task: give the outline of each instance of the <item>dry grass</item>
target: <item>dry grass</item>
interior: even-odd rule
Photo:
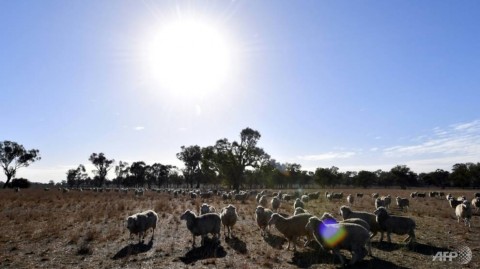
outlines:
[[[131,193],[126,194],[114,192],[96,193],[87,191],[63,193],[56,190],[27,190],[17,193],[10,190],[0,190],[0,226],[4,230],[0,234],[0,268],[35,268],[39,267],[54,268],[131,268],[146,267],[169,268],[200,267],[239,268],[294,268],[298,267],[329,268],[339,267],[339,260],[330,254],[303,247],[300,241],[296,253],[285,250],[286,242],[273,227],[271,235],[265,239],[261,237],[254,220],[255,201],[253,197],[244,203],[234,203],[240,216],[233,230],[235,237],[227,239],[222,235],[220,246],[207,242],[206,247],[191,249],[191,236],[184,222],[178,218],[188,208],[198,212],[203,202],[213,205],[218,210],[227,205],[219,197],[203,200],[180,196],[176,198],[164,193],[148,192],[142,197],[136,197]],[[480,219],[478,213],[474,216],[471,229],[458,222],[445,199],[410,199],[410,207],[407,212],[400,212],[394,204],[390,210],[394,214],[409,216],[415,219],[418,227],[416,231],[418,244],[411,250],[401,243],[403,236],[392,236],[393,244],[377,244],[378,236],[374,239],[373,258],[368,257],[357,268],[450,268],[453,264],[446,262],[431,262],[436,251],[452,249],[459,244],[467,244],[474,253],[473,260],[463,268],[478,268],[480,264]],[[154,239],[148,234],[143,244],[138,244],[138,238],[130,239],[124,223],[127,215],[153,208],[160,216]],[[356,210],[373,211],[373,201],[369,196],[372,192],[407,197],[411,191],[387,189],[369,190],[345,190],[334,191],[348,193],[364,192],[365,197],[356,201],[352,207]],[[306,209],[317,216],[329,211],[339,218],[338,208],[347,201],[328,202],[322,197],[306,204]],[[292,203],[283,202],[279,212],[291,214],[293,210]],[[465,195],[470,199],[474,191],[448,191],[455,196]],[[343,252],[349,260],[348,252]]]

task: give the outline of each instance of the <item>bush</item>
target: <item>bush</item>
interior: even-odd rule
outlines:
[[[13,188],[30,188],[31,184],[31,183],[28,179],[22,178],[16,178],[12,180],[8,187]]]

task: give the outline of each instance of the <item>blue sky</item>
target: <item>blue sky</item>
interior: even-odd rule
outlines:
[[[34,181],[63,180],[68,169],[88,163],[89,154],[101,151],[114,160],[157,162],[180,165],[175,156],[182,145],[213,145],[218,138],[238,139],[241,130],[248,126],[262,133],[260,144],[276,161],[300,163],[306,169],[335,166],[343,170],[387,170],[398,164],[406,164],[417,172],[429,172],[438,168],[449,170],[457,162],[480,162],[480,114],[478,109],[480,77],[480,2],[474,1],[219,1],[1,1],[0,6],[0,80],[2,125],[0,140],[12,140],[41,151],[42,160],[20,170],[17,175]],[[229,78],[217,92],[199,95],[178,95],[158,84],[150,75],[146,47],[160,27],[179,17],[199,16],[221,31],[231,46],[233,60]]]

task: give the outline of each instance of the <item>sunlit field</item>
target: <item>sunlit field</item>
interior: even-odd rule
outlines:
[[[233,201],[225,202],[218,196],[205,200],[199,198],[191,199],[188,195],[175,197],[171,193],[147,191],[144,196],[135,197],[134,193],[79,191],[63,192],[59,190],[28,189],[17,192],[10,190],[0,190],[0,224],[2,228],[0,235],[0,268],[184,268],[188,267],[203,268],[341,268],[339,259],[330,253],[310,247],[303,248],[303,239],[299,240],[296,252],[286,250],[287,242],[275,228],[271,227],[271,234],[264,238],[260,236],[260,231],[254,219],[254,212],[257,205],[253,195],[244,203]],[[454,212],[445,198],[421,198],[413,199],[408,196],[413,190],[379,189],[336,189],[333,191],[347,194],[364,193],[364,197],[356,199],[352,209],[373,212],[374,205],[371,193],[376,192],[385,195],[409,197],[411,207],[405,212],[401,212],[393,201],[389,213],[408,216],[416,221],[417,244],[410,248],[403,244],[403,236],[392,235],[392,244],[378,243],[379,235],[373,238],[373,255],[356,264],[354,268],[460,268],[458,263],[431,261],[437,251],[450,251],[460,244],[467,245],[473,252],[473,260],[462,268],[478,268],[480,264],[480,216],[474,211],[471,228],[466,227],[463,222],[457,223]],[[202,247],[197,237],[197,247],[192,249],[192,237],[180,215],[189,208],[197,212],[205,201],[218,210],[231,203],[237,207],[239,219],[233,230],[233,238],[225,238],[222,227],[220,244],[208,241]],[[154,238],[148,233],[142,244],[135,235],[131,240],[125,225],[126,216],[152,208],[158,213],[159,219]],[[326,190],[321,189],[320,199],[307,202],[304,208],[317,217],[328,211],[340,220],[339,207],[346,204],[346,200],[327,201],[324,194]],[[443,190],[455,197],[464,195],[471,201],[474,192],[461,190]],[[293,202],[282,201],[280,212],[291,215],[293,211]],[[351,257],[349,252],[342,251],[348,262]]]

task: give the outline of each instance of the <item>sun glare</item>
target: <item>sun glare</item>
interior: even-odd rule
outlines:
[[[180,20],[164,25],[160,30],[150,49],[150,59],[154,76],[160,83],[162,87],[171,91],[177,94],[186,95],[203,95],[218,90],[227,79],[230,70],[231,53],[224,37],[215,27],[206,23],[194,20]]]

